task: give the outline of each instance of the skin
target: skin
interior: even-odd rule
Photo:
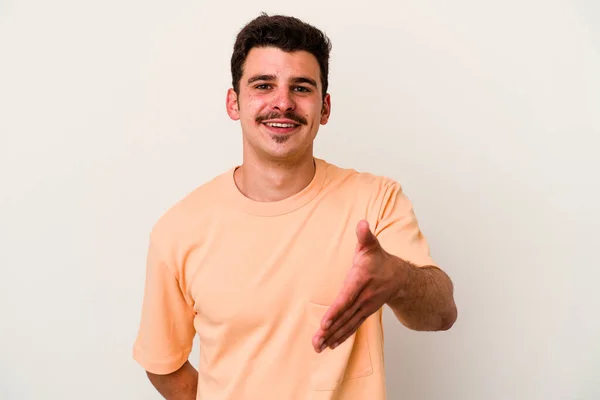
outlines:
[[[231,119],[240,122],[243,135],[243,163],[236,171],[234,177],[239,189],[245,196],[258,201],[277,201],[288,197],[300,191],[307,186],[314,176],[313,145],[320,125],[328,123],[331,107],[330,94],[323,96],[318,61],[310,53],[303,51],[288,53],[275,48],[254,48],[248,54],[240,84],[239,96],[233,89],[229,89],[226,102],[227,112]],[[271,120],[284,118],[287,114],[301,124],[289,135],[274,134],[262,123],[258,123],[255,119],[267,117]]]
[[[323,96],[318,62],[311,54],[303,51],[288,53],[272,48],[254,48],[249,52],[240,81],[239,95],[232,89],[227,90],[226,109],[231,119],[240,122],[243,135],[243,164],[235,171],[234,178],[239,190],[248,197],[258,201],[277,201],[288,197],[300,191],[309,184],[315,173],[313,158],[313,143],[320,125],[327,124],[331,108],[329,94]],[[188,361],[178,370],[170,374],[160,375],[147,372],[150,381],[166,400],[195,400],[198,373]],[[267,116],[271,119],[285,118],[286,114],[300,126],[288,135],[275,134],[256,120]]]
[[[303,51],[287,53],[275,48],[254,48],[249,54],[241,81],[239,95],[230,89],[227,96],[227,112],[232,119],[241,121],[243,136],[243,164],[236,172],[235,179],[240,191],[250,198],[260,201],[277,201],[293,195],[307,186],[314,176],[313,143],[320,125],[326,125],[331,111],[330,94],[323,96],[318,61],[311,54]],[[458,317],[453,297],[453,287],[449,278],[441,269],[431,266],[416,266],[386,252],[381,246],[364,220],[357,223],[357,243],[353,266],[338,297],[323,318],[322,325],[313,338],[313,347],[320,352],[327,346],[334,348],[354,333],[366,318],[386,304],[390,306],[400,321],[413,330],[448,330]],[[302,122],[300,127],[288,136],[275,135],[255,118],[260,117],[279,118],[291,112],[292,118]],[[300,84],[299,80],[314,82]]]
[[[324,316],[320,327],[313,337],[313,348],[319,353],[327,347],[334,349],[354,333],[367,318],[386,304],[391,308],[398,319],[408,328],[419,331],[437,331],[450,329],[457,318],[457,310],[453,297],[453,286],[449,277],[440,269],[434,266],[417,266],[385,251],[369,227],[368,222],[363,220],[358,223],[356,228],[357,242],[352,266],[338,296]]]
[[[198,374],[195,368],[187,360],[182,367],[172,373],[163,375],[146,372],[150,381],[160,394],[167,400],[195,400],[197,392]]]
[[[234,173],[235,184],[244,195],[256,201],[278,201],[296,194],[308,185],[314,176],[313,144],[320,126],[328,122],[331,111],[330,94],[323,95],[318,62],[310,53],[302,51],[288,53],[275,48],[253,48],[249,53],[239,85],[239,94],[229,88],[226,99],[226,109],[230,119],[240,122],[243,136],[243,163]],[[328,346],[333,349],[353,334],[366,319],[385,304],[390,306],[399,320],[406,326],[415,330],[447,330],[454,324],[457,315],[452,284],[448,276],[439,268],[432,266],[416,266],[385,251],[371,231],[366,221],[358,221],[356,229],[357,242],[353,263],[338,297],[324,316],[321,326],[314,335],[312,342],[315,351],[320,352]],[[181,369],[171,374],[159,376],[148,373],[151,381],[167,399],[194,400],[196,394],[197,372],[187,361]],[[285,119],[298,125],[290,132],[276,132],[266,126],[264,122]]]

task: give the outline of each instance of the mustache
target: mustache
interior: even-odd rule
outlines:
[[[293,121],[301,125],[307,125],[307,122],[305,118],[301,116],[296,114],[292,111],[287,111],[283,114],[278,112],[273,111],[265,115],[260,115],[255,118],[256,123],[261,123],[266,120],[277,119],[288,119]]]

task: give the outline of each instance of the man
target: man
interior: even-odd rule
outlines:
[[[376,400],[386,399],[383,351],[382,307],[387,304],[406,327],[422,331],[446,330],[452,326],[457,316],[451,280],[433,262],[410,203],[398,183],[388,178],[341,168],[313,156],[313,143],[320,125],[328,122],[332,103],[327,91],[330,42],[321,31],[292,17],[261,15],[241,30],[235,43],[231,64],[233,87],[227,92],[226,111],[233,120],[239,120],[243,134],[243,163],[195,189],[165,213],[152,229],[148,254],[146,284],[140,330],[134,348],[134,358],[144,367],[153,385],[166,399],[237,400],[305,400],[309,399]],[[198,371],[187,361],[195,334],[199,335],[201,357]]]

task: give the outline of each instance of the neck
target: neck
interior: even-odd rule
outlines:
[[[308,186],[314,177],[315,173],[315,166],[312,153],[301,159],[293,162],[278,161],[272,160],[244,160],[243,164],[235,170],[234,177],[235,181],[238,188],[245,196],[253,200],[263,202],[273,202],[282,200],[292,196],[298,193]]]

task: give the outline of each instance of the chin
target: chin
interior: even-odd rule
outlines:
[[[295,132],[288,134],[274,134],[270,132],[260,131],[259,135],[247,137],[247,144],[255,148],[257,152],[262,154],[268,158],[280,160],[287,160],[298,157],[298,155],[305,153],[310,147],[310,143],[306,143],[308,138],[301,132]]]
[[[283,160],[292,158],[299,153],[298,152],[291,149],[276,149],[278,150],[271,149],[267,149],[265,152],[270,158],[275,159]]]
[[[293,134],[284,135],[280,134],[275,135],[271,134],[270,136],[269,134],[271,141],[278,145],[285,145],[290,142],[293,138]]]

